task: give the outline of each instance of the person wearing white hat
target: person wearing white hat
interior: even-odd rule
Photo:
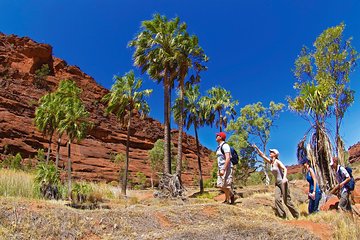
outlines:
[[[257,152],[259,156],[263,158],[266,162],[270,164],[272,173],[275,177],[275,204],[276,214],[280,217],[284,219],[286,218],[286,213],[282,203],[282,199],[294,218],[299,218],[299,213],[292,202],[289,189],[287,175],[287,169],[284,165],[279,159],[279,151],[276,149],[270,149],[270,158],[265,155],[254,143],[253,146]]]

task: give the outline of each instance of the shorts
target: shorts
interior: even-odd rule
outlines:
[[[224,175],[222,176],[218,175],[217,180],[217,187],[220,188],[231,188],[232,186],[232,168],[228,168],[228,169]],[[219,172],[218,173],[219,175]]]

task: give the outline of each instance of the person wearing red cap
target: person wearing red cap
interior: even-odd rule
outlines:
[[[216,152],[217,157],[218,169],[217,187],[222,189],[221,190],[225,193],[225,199],[224,203],[227,203],[234,204],[235,200],[235,196],[232,190],[232,164],[230,160],[231,156],[230,150],[230,146],[225,142],[226,138],[226,134],[223,132],[218,132],[220,133],[216,133],[216,140],[218,144],[218,146]]]
[[[270,164],[272,172],[275,178],[275,204],[276,214],[280,217],[284,219],[286,218],[286,213],[282,203],[282,197],[285,204],[288,208],[294,218],[299,218],[299,213],[292,202],[288,185],[287,174],[287,169],[279,159],[279,151],[276,149],[270,149],[270,158],[268,158],[254,143],[253,146],[257,152],[259,156],[263,158],[266,162]]]

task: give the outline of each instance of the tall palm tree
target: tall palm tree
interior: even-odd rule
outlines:
[[[52,138],[58,126],[58,119],[57,117],[58,107],[56,99],[56,95],[53,93],[48,93],[40,98],[39,101],[40,105],[36,108],[35,113],[35,117],[34,121],[37,128],[44,134],[49,136],[48,147],[48,149],[46,161],[48,163],[50,155],[51,150]]]
[[[79,141],[85,138],[87,129],[93,125],[89,121],[89,114],[80,98],[81,89],[76,86],[75,82],[69,80],[61,81],[58,93],[68,97],[62,99],[63,103],[61,107],[63,108],[65,114],[63,119],[59,122],[59,132],[61,135],[65,132],[68,137],[68,192],[70,198],[71,196],[71,143],[75,140]]]
[[[208,95],[206,98],[206,100],[209,106],[211,106],[212,110],[211,114],[209,117],[210,122],[212,123],[216,120],[216,127],[218,127],[220,131],[224,131],[222,129],[227,127],[228,120],[228,116],[234,119],[234,115],[236,115],[236,113],[235,106],[238,105],[238,100],[232,101],[232,97],[230,92],[220,87],[213,87],[212,89],[208,90]]]
[[[208,59],[203,50],[198,43],[198,38],[194,35],[190,36],[186,31],[184,34],[179,35],[176,37],[177,47],[175,52],[175,56],[177,63],[178,78],[179,100],[179,109],[180,113],[177,118],[178,126],[179,130],[178,141],[178,146],[176,174],[177,174],[181,180],[182,158],[182,150],[183,130],[184,118],[183,114],[184,108],[184,93],[185,79],[189,71],[192,67],[196,73],[195,77],[194,75],[190,78],[191,84],[194,84],[195,82],[200,80],[199,76],[199,72],[206,69],[203,65]]]
[[[129,159],[130,133],[132,116],[134,111],[140,113],[142,117],[146,116],[149,112],[149,107],[147,103],[144,99],[145,96],[149,96],[153,89],[147,89],[142,91],[138,91],[142,84],[142,79],[136,79],[133,71],[130,71],[122,77],[115,76],[115,82],[112,87],[110,92],[103,97],[103,101],[107,102],[108,105],[105,112],[109,113],[114,112],[121,123],[124,124],[127,119],[127,131],[126,154],[125,171],[123,175],[122,184],[122,191],[123,195],[126,195],[126,191],[128,175]],[[121,179],[118,181],[121,182]]]
[[[184,111],[183,115],[185,119],[184,124],[188,131],[193,125],[194,128],[196,141],[197,157],[198,161],[199,181],[200,192],[201,194],[204,190],[201,165],[200,150],[198,134],[198,128],[206,123],[205,116],[209,114],[205,114],[207,110],[209,112],[211,109],[207,107],[206,103],[203,98],[200,98],[199,86],[197,85],[194,86],[188,85],[185,92],[184,105]],[[181,114],[180,105],[180,100],[176,100],[174,107],[174,116],[176,117]]]
[[[135,51],[133,55],[134,65],[140,67],[143,73],[147,72],[150,77],[159,83],[163,82],[164,92],[164,153],[164,173],[171,173],[171,155],[170,144],[171,140],[170,129],[170,94],[172,84],[176,78],[177,73],[176,68],[175,54],[176,44],[175,38],[185,30],[185,24],[180,24],[179,18],[175,18],[169,21],[165,16],[155,14],[152,20],[143,21],[141,27],[141,31],[129,44],[130,47],[135,47]]]

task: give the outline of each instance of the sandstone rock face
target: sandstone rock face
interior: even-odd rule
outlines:
[[[360,142],[359,142],[355,144],[348,149],[349,155],[349,159],[350,163],[352,163],[360,161]]]
[[[35,157],[38,148],[47,149],[49,139],[36,129],[33,123],[34,113],[40,97],[47,93],[55,90],[62,79],[72,79],[83,91],[81,97],[91,115],[91,120],[94,124],[93,129],[89,131],[87,137],[79,143],[72,144],[72,174],[75,179],[81,179],[110,182],[119,180],[119,165],[109,161],[113,153],[125,153],[127,129],[121,127],[114,116],[104,117],[104,106],[100,100],[109,91],[102,87],[91,77],[84,73],[77,66],[69,66],[65,61],[52,56],[52,49],[50,45],[37,43],[26,37],[21,38],[14,35],[5,35],[0,32],[0,153],[4,158],[4,151],[15,154],[20,152],[24,158]],[[149,178],[151,171],[147,153],[158,139],[163,139],[163,125],[151,118],[141,119],[136,115],[131,127],[130,148],[130,176],[134,176],[138,172],[143,172]],[[197,160],[195,138],[184,133],[183,148],[184,158],[188,165],[182,176],[184,182],[188,185],[193,183],[194,175],[198,176]],[[209,158],[211,151],[201,145],[201,156],[203,172],[205,178],[209,177],[212,162]],[[50,73],[43,81],[41,85],[37,85],[35,72],[45,64],[49,65]],[[61,142],[61,152],[60,166],[66,168],[67,162],[66,135]],[[53,136],[52,159],[55,158],[57,136]],[[177,131],[172,130],[172,141],[177,147]]]

